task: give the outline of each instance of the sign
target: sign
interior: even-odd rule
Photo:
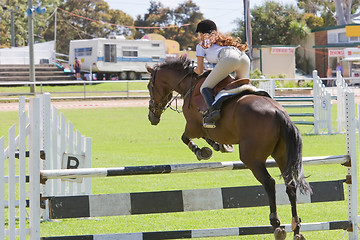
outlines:
[[[346,48],[344,49],[345,59],[357,60],[360,60],[360,48]]]
[[[360,37],[360,25],[355,25],[353,26],[345,26],[346,32],[346,36],[349,37]]]
[[[64,153],[62,161],[62,169],[73,169],[84,168],[85,164],[85,157],[84,155],[80,155]],[[81,178],[67,178],[65,179],[61,179],[64,181],[69,181],[81,183],[83,179]]]
[[[329,49],[328,52],[328,56],[331,57],[344,57],[344,50]]]
[[[295,48],[293,47],[272,47],[271,50],[271,54],[294,54],[295,50]]]

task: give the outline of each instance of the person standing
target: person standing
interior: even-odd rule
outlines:
[[[81,66],[81,62],[76,56],[75,59],[73,66],[75,71],[75,76],[77,80],[81,80],[81,74],[80,76]]]
[[[213,106],[214,98],[213,88],[222,80],[231,73],[235,71],[235,78],[241,78],[248,77],[250,68],[250,58],[244,53],[247,49],[247,44],[241,44],[239,40],[226,35],[224,35],[217,31],[217,25],[211,20],[207,19],[200,22],[197,26],[196,31],[199,35],[200,41],[196,47],[197,65],[194,69],[194,73],[201,74],[204,70],[204,58],[210,63],[216,63],[215,67],[207,77],[201,87],[200,90],[208,109],[203,120],[203,127],[208,128],[216,128],[216,122],[220,117],[220,109],[217,109]]]
[[[337,64],[336,71],[340,71],[342,76],[343,76],[343,68],[339,62]]]
[[[328,67],[326,75],[327,78],[325,86],[332,86],[332,84],[333,80],[329,79],[332,78],[332,68],[330,67]]]

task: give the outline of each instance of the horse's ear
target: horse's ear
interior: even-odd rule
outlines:
[[[154,71],[153,68],[146,64],[146,68],[149,74],[150,72],[150,74]]]

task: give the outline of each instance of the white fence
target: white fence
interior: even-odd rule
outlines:
[[[53,106],[51,118],[50,101],[50,94],[44,94],[42,96],[30,99],[29,114],[28,116],[25,111],[25,102],[24,98],[20,98],[19,103],[19,120],[18,135],[16,136],[15,124],[10,127],[8,134],[8,147],[5,147],[5,137],[0,137],[0,174],[5,177],[0,177],[0,196],[5,196],[0,198],[0,225],[5,227],[0,227],[0,239],[4,239],[7,235],[9,240],[16,239],[26,239],[26,235],[30,235],[30,239],[40,239],[40,191],[42,197],[49,196],[78,195],[91,193],[91,179],[86,179],[83,183],[71,182],[66,183],[60,180],[51,181],[40,188],[40,173],[32,174],[40,169],[56,169],[67,163],[71,165],[75,158],[78,159],[83,158],[81,162],[83,166],[91,167],[91,138],[86,138],[77,131],[75,135],[71,122],[67,125],[63,115],[60,116],[60,121],[56,110]],[[43,219],[48,219],[48,212],[46,209],[43,213]],[[27,217],[31,218],[29,229],[26,225]],[[5,220],[5,216],[8,216],[8,226],[6,229]],[[28,214],[26,210],[27,205],[30,205]],[[6,175],[4,168],[9,172]],[[16,217],[17,208],[19,213]],[[18,227],[15,221],[19,222]],[[27,171],[30,175],[25,175]]]

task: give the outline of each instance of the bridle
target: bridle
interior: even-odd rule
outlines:
[[[157,66],[151,74],[151,77],[149,87],[150,94],[149,109],[155,116],[157,112],[160,112],[159,116],[160,115],[167,109],[169,108],[176,112],[181,113],[181,112],[177,107],[177,103],[175,108],[174,109],[171,105],[173,101],[177,99],[179,95],[182,95],[179,93],[169,101],[169,97],[172,93],[179,85],[180,83],[190,75],[192,76],[193,72],[193,68],[191,67],[190,67],[188,72],[181,78],[177,81],[175,85],[169,92],[160,102],[161,103],[155,103],[152,98],[152,94],[154,89],[154,85],[156,73],[158,69],[158,67]],[[188,92],[184,95],[184,96],[188,96]]]

